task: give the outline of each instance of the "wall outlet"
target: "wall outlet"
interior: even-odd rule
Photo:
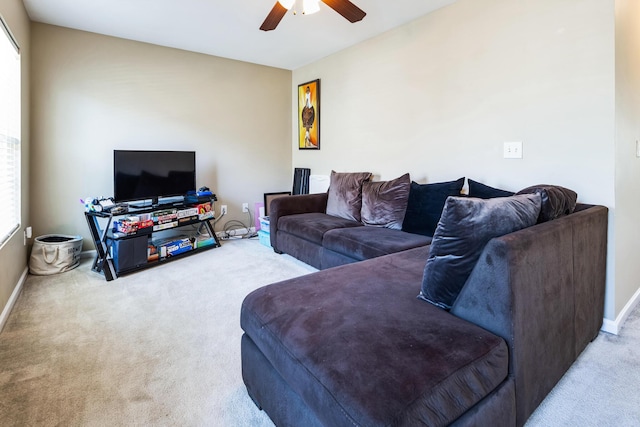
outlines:
[[[31,239],[32,237],[32,228],[33,227],[29,226],[25,228],[23,234],[23,245],[26,246],[27,244],[27,239]]]
[[[243,203],[242,206],[242,212],[245,213],[249,211],[249,208],[248,203]]]
[[[221,208],[221,215],[226,215],[227,213],[227,205],[222,205]]]

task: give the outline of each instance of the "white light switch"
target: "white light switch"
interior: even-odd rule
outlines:
[[[636,140],[636,157],[640,158],[640,140]]]
[[[519,142],[504,142],[504,158],[517,159],[523,158],[522,147],[522,142],[518,141]]]

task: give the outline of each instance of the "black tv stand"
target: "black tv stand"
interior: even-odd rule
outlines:
[[[216,218],[197,215],[187,215],[174,222],[164,223],[160,228],[155,221],[153,226],[142,228],[130,233],[120,233],[113,230],[113,220],[121,217],[151,214],[159,210],[174,209],[178,212],[188,213],[188,209],[192,209],[198,204],[173,203],[169,205],[145,206],[125,213],[113,214],[109,212],[84,212],[96,250],[96,257],[92,267],[93,271],[103,274],[108,282],[123,275],[187,256],[209,249],[220,247],[220,242],[210,221]],[[152,235],[174,229],[186,230],[193,239],[194,247],[190,250],[172,255],[160,256],[154,260],[148,261],[147,251]],[[200,231],[204,228],[206,235],[201,235]],[[201,247],[198,243],[205,243]],[[131,261],[132,256],[135,260]]]

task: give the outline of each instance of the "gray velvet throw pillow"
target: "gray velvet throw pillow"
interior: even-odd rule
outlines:
[[[407,207],[410,187],[410,175],[407,173],[398,178],[389,181],[369,182],[364,182],[362,189],[362,199],[361,220],[364,225],[371,226],[385,227],[392,229],[401,230]]]
[[[326,214],[359,222],[361,221],[362,193],[362,184],[370,179],[371,173],[367,172],[347,173],[338,173],[332,170],[330,178],[330,186],[328,192],[328,196]]]
[[[489,240],[536,224],[541,208],[541,198],[539,194],[529,194],[507,197],[486,199],[455,197],[448,197],[441,218],[434,234],[428,259],[424,271],[422,286],[419,298],[445,309],[450,309],[472,271],[484,247]]]

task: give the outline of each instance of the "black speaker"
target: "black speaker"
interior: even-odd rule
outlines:
[[[295,168],[294,173],[293,188],[292,195],[303,194],[309,194],[309,186],[310,168]]]

